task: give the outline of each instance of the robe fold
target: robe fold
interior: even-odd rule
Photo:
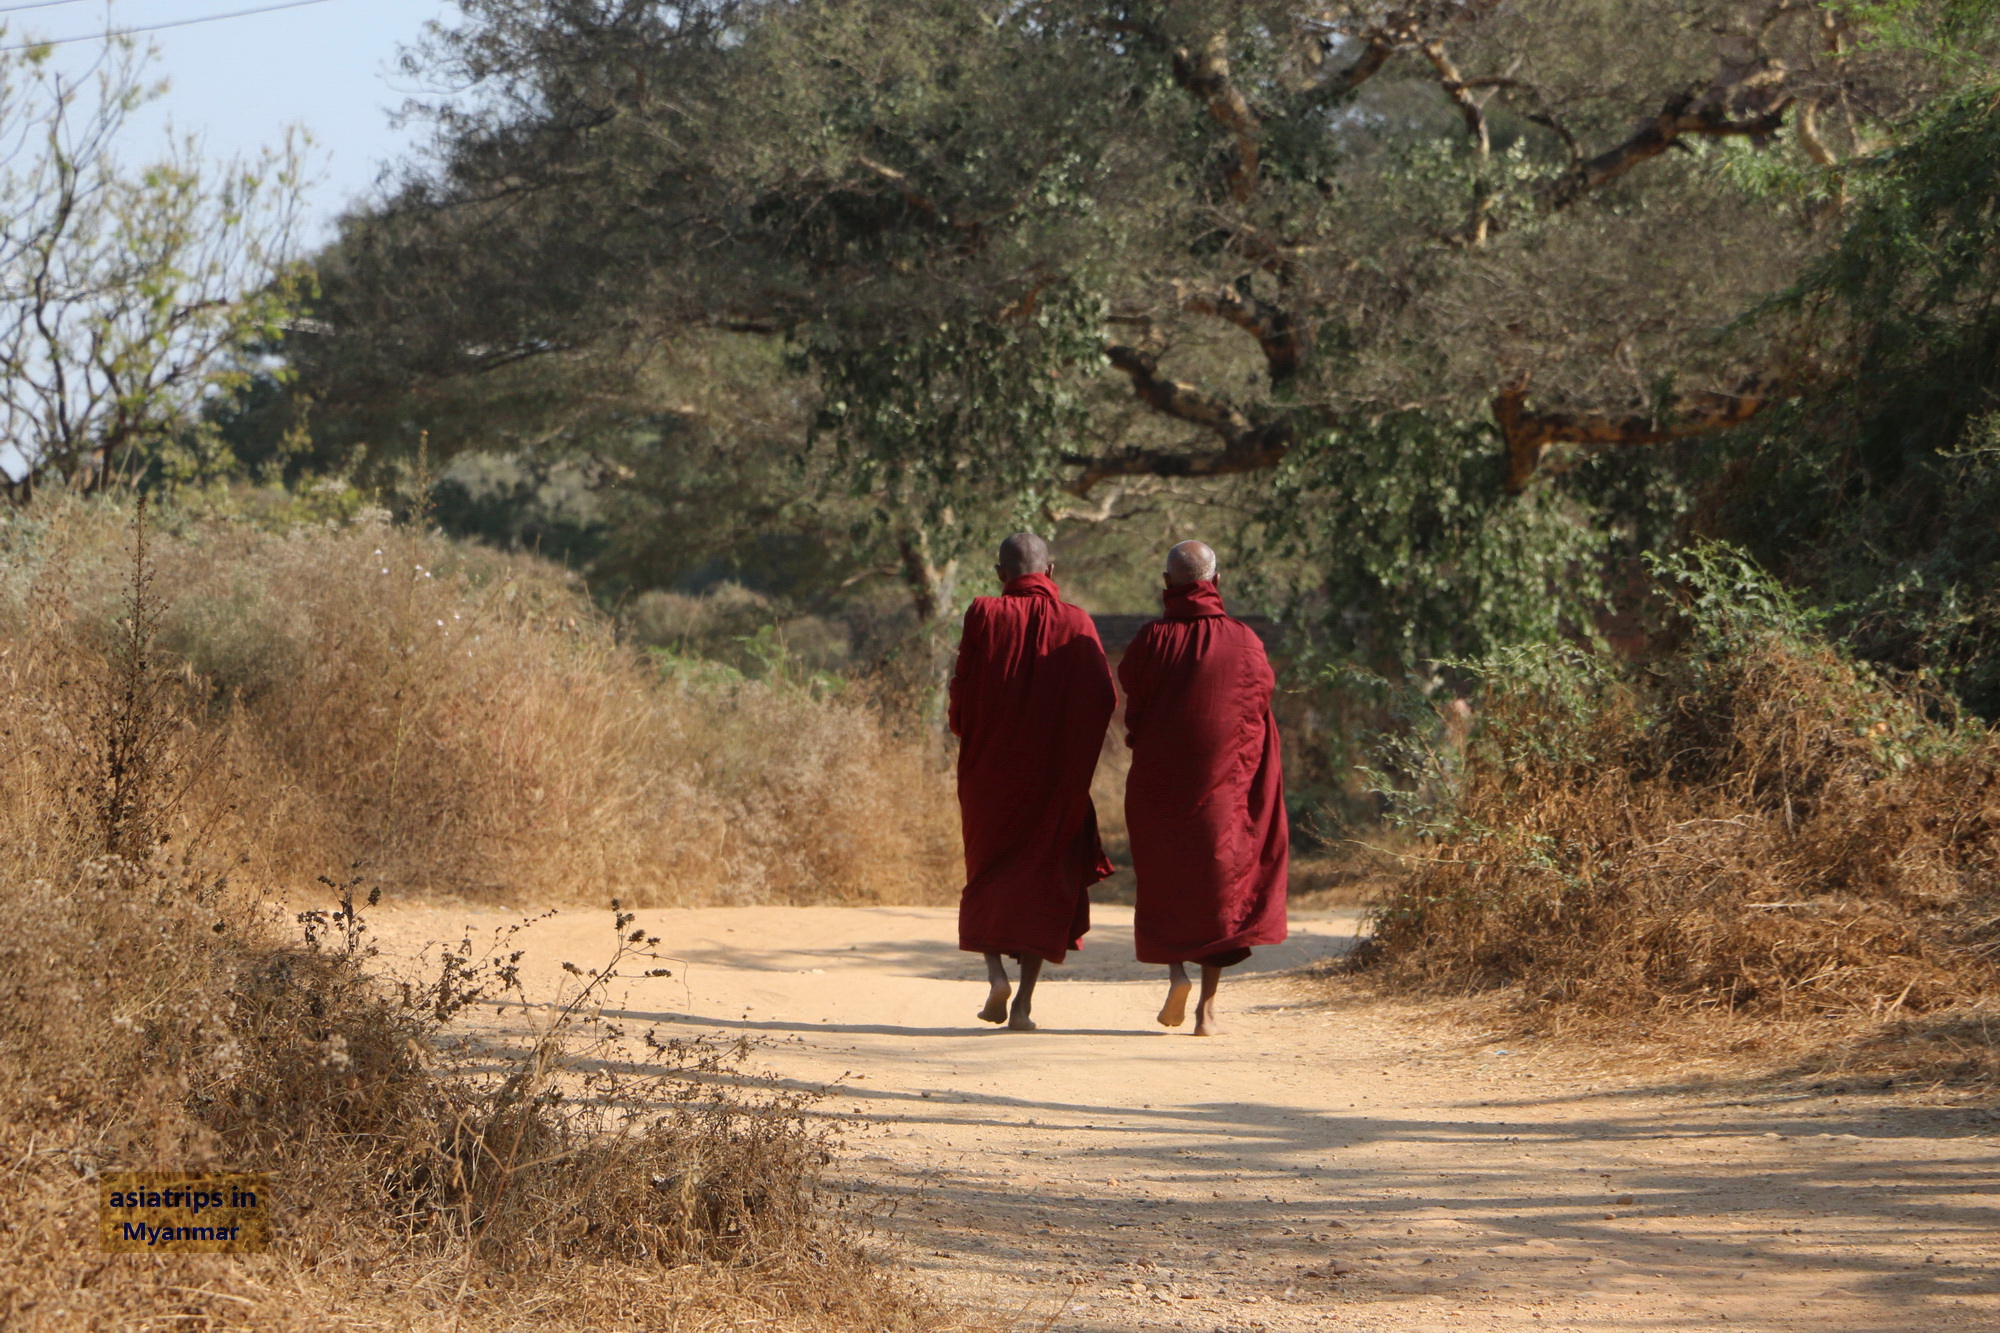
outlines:
[[[1089,929],[1088,887],[1113,872],[1101,845],[1090,785],[1116,699],[1106,655],[1088,613],[1061,601],[1056,583],[1043,573],[1010,579],[1001,596],[976,598],[968,610],[950,691],[950,726],[960,740],[957,775],[967,875],[959,913],[960,948],[971,952],[1037,956],[1058,964]]]
[[[1126,814],[1137,884],[1135,939],[1138,960],[1146,963],[1203,962],[1226,966],[1246,959],[1251,947],[1279,943],[1287,936],[1288,821],[1284,804],[1278,732],[1270,707],[1275,680],[1261,641],[1250,627],[1228,616],[1213,580],[1166,589],[1164,617],[1141,630],[1119,664],[1132,757],[1126,797]]]

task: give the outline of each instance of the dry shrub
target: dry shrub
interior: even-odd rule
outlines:
[[[655,590],[638,595],[620,614],[623,633],[641,646],[722,662],[760,676],[788,670],[812,672],[834,671],[850,665],[853,655],[853,629],[838,620],[796,613],[753,590],[726,580],[698,597]]]
[[[949,782],[922,727],[907,728],[824,677],[751,679],[730,668],[623,647],[571,578],[555,567],[368,521],[272,533],[212,520],[169,528],[156,542],[161,586],[171,593],[160,641],[214,696],[198,723],[227,753],[233,811],[255,874],[272,883],[355,864],[396,889],[538,901],[622,899],[640,905],[777,902],[947,901],[955,888],[956,823]],[[112,621],[123,515],[117,508],[57,502],[0,524],[0,635],[25,633],[30,614],[91,630]]]
[[[218,728],[212,691],[150,640],[157,613],[143,582],[93,586],[118,613],[107,622],[79,616],[51,570],[9,627],[40,631],[0,638],[0,835],[9,849],[0,876],[0,1176],[10,1208],[0,1227],[0,1323],[10,1328],[475,1327],[939,1329],[948,1316],[873,1267],[835,1216],[819,1176],[831,1146],[799,1098],[743,1075],[733,1052],[663,1048],[646,1080],[580,1072],[572,1055],[599,988],[658,942],[608,934],[605,966],[524,1050],[494,1066],[491,1051],[454,1053],[445,1026],[466,1005],[511,986],[515,958],[454,959],[428,983],[392,992],[371,980],[353,884],[334,910],[287,918],[228,878],[265,852],[241,841],[260,826],[227,815],[239,785],[224,761],[241,740]],[[277,1181],[273,1251],[265,1256],[105,1256],[98,1251],[95,1176],[117,1169],[266,1171]]]
[[[1385,978],[1437,992],[1506,991],[1563,1020],[1620,1021],[1670,1012],[1718,1014],[1906,1036],[1930,1033],[1976,1067],[1991,1061],[1987,1042],[1967,1043],[2000,983],[2000,740],[1915,687],[1889,682],[1808,633],[1780,593],[1726,554],[1707,551],[1677,571],[1692,590],[1690,639],[1676,655],[1633,677],[1569,650],[1522,653],[1480,665],[1475,729],[1461,751],[1443,739],[1404,771],[1422,779],[1403,793],[1406,809],[1427,814],[1432,842],[1402,886],[1377,910],[1375,939],[1357,961]]]

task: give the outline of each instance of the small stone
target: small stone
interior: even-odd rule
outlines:
[[[1636,1201],[1634,1196],[1629,1194],[1619,1196],[1614,1200],[1614,1204],[1618,1206],[1629,1206],[1634,1205]]]

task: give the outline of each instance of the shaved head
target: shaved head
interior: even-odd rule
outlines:
[[[1007,537],[1000,545],[996,565],[1002,577],[1009,580],[1028,574],[1046,573],[1052,565],[1048,544],[1040,537],[1032,533],[1022,532]]]
[[[1169,550],[1166,565],[1166,579],[1169,586],[1180,586],[1201,581],[1213,580],[1217,572],[1217,559],[1213,550],[1203,542],[1190,540],[1179,543]]]

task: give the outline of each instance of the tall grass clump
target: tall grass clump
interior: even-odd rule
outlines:
[[[767,671],[762,677],[625,646],[562,569],[377,521],[265,531],[242,524],[166,518],[154,540],[158,585],[169,594],[157,637],[163,658],[203,684],[208,699],[189,724],[225,751],[239,840],[266,882],[294,881],[302,869],[359,867],[397,890],[539,902],[623,900],[639,906],[769,902],[944,901],[955,887],[956,825],[949,784],[924,733],[822,678]],[[0,520],[0,625],[24,626],[31,610],[85,627],[112,624],[125,515],[115,506],[56,502]]]
[[[1374,937],[1357,962],[1382,978],[1439,993],[1500,992],[1564,1021],[1618,1021],[1677,1012],[1928,1033],[1976,1064],[1989,1060],[1984,1017],[2000,983],[2000,741],[1915,683],[1889,680],[1820,638],[1778,587],[1727,549],[1709,548],[1661,569],[1679,601],[1684,631],[1679,648],[1642,670],[1623,670],[1571,648],[1529,650],[1469,665],[1476,686],[1470,731],[1451,727],[1397,755],[1397,811],[1427,842],[1406,880],[1377,913]]]
[[[148,540],[142,519],[118,568],[68,554],[103,555],[104,535],[56,525],[33,543],[34,577],[13,582],[0,645],[0,982],[0,1184],[9,1212],[0,1232],[0,1321],[10,1328],[407,1328],[938,1329],[947,1316],[867,1262],[819,1179],[832,1146],[799,1097],[745,1075],[729,1050],[662,1046],[648,1078],[589,1072],[577,1062],[601,988],[657,950],[623,911],[607,921],[605,957],[518,1051],[473,1050],[451,1039],[451,1021],[470,1004],[511,990],[518,958],[453,956],[428,979],[391,990],[370,977],[364,919],[375,898],[355,881],[328,883],[338,900],[326,909],[277,911],[256,881],[272,857],[237,763],[267,743],[168,639],[182,608],[166,599],[168,539]],[[98,1250],[95,1177],[112,1170],[266,1171],[274,1183],[270,1254],[107,1256]]]

